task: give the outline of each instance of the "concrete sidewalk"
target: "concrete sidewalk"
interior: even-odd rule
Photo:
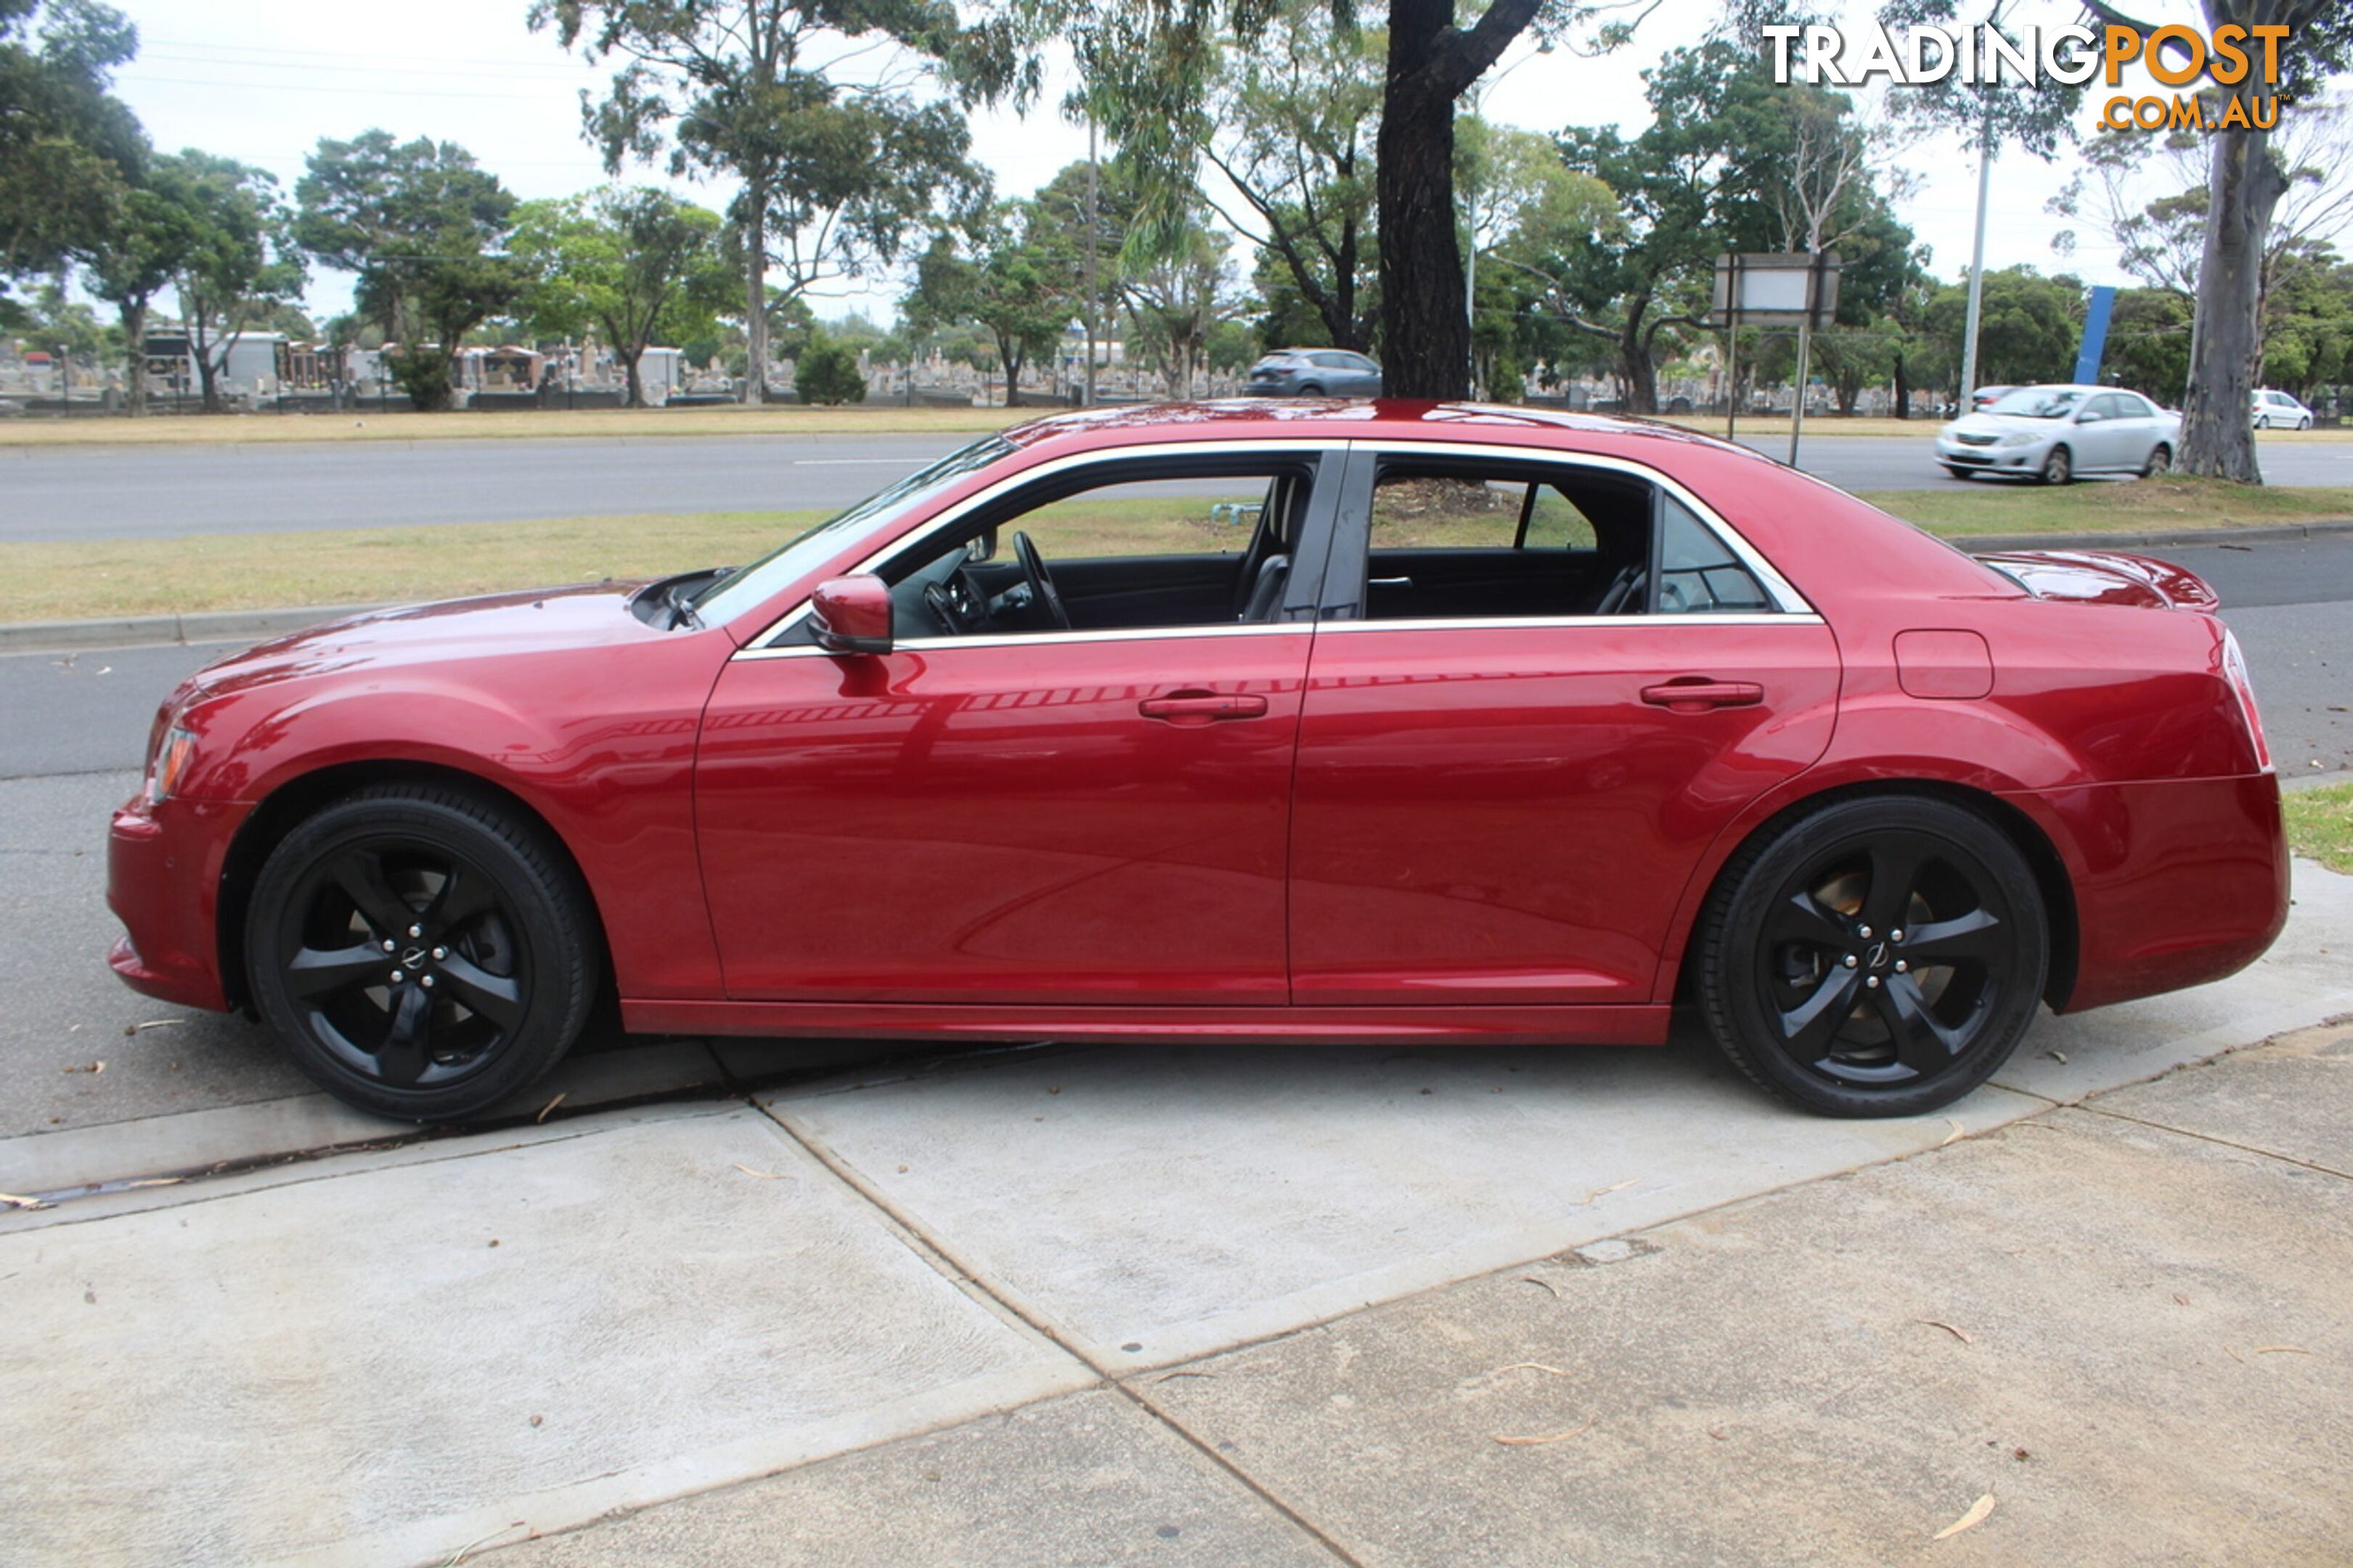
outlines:
[[[632,1109],[100,1194],[0,1217],[1,1563],[1883,1563],[1930,1552],[1960,1561],[2341,1562],[2353,1552],[2353,1505],[2338,1484],[2353,1454],[2353,1032],[2307,1033],[2131,1089],[2120,1085],[2352,1008],[2353,882],[2299,863],[2295,921],[2272,957],[2223,985],[2036,1026],[2016,1062],[1945,1118],[1840,1124],[1777,1108],[1689,1037],[1662,1051],[1081,1050],[870,1068],[766,1094]],[[117,1180],[179,1131],[165,1118],[13,1143],[29,1171],[70,1156]],[[732,1044],[714,1057],[735,1083],[760,1069],[762,1047]],[[1988,1495],[1992,1515],[1942,1544],[1929,1538]]]

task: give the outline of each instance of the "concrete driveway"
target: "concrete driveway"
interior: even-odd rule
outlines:
[[[743,1089],[776,1064],[772,1047],[721,1046],[709,1058],[734,1092],[565,1117],[628,1077],[628,1051],[585,1067],[548,1121],[431,1140],[311,1105],[328,1132],[411,1141],[164,1186],[134,1185],[205,1134],[180,1115],[0,1142],[0,1189],[102,1188],[0,1218],[2,1563],[432,1563],[572,1530],[510,1554],[516,1563],[1891,1562],[1989,1494],[2001,1510],[1943,1552],[1968,1561],[2085,1561],[2128,1524],[2149,1562],[2341,1560],[2353,1516],[2336,1480],[2353,1448],[2348,1048],[2314,1044],[2110,1093],[2225,1047],[2352,1011],[2353,880],[2299,864],[2294,921],[2271,957],[2221,985],[2039,1026],[2009,1069],[1947,1117],[1835,1123],[1778,1109],[1690,1038],[1659,1051],[1101,1049],[991,1053]]]

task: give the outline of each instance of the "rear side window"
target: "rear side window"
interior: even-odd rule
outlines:
[[[1754,575],[1692,511],[1671,494],[1662,497],[1662,521],[1655,610],[1660,614],[1767,612],[1776,607]]]

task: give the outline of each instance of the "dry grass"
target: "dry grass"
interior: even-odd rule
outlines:
[[[2061,488],[1986,483],[1926,489],[1860,492],[1862,499],[1930,531],[1946,534],[2000,534],[2050,532],[2132,532],[2226,528],[2353,519],[2353,487],[2255,487],[2176,476],[2161,479],[2083,484]]]

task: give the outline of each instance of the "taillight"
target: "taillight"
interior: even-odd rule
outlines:
[[[2222,645],[2222,668],[2238,699],[2260,770],[2266,773],[2275,771],[2265,738],[2249,668],[2235,636],[2226,626]]]

